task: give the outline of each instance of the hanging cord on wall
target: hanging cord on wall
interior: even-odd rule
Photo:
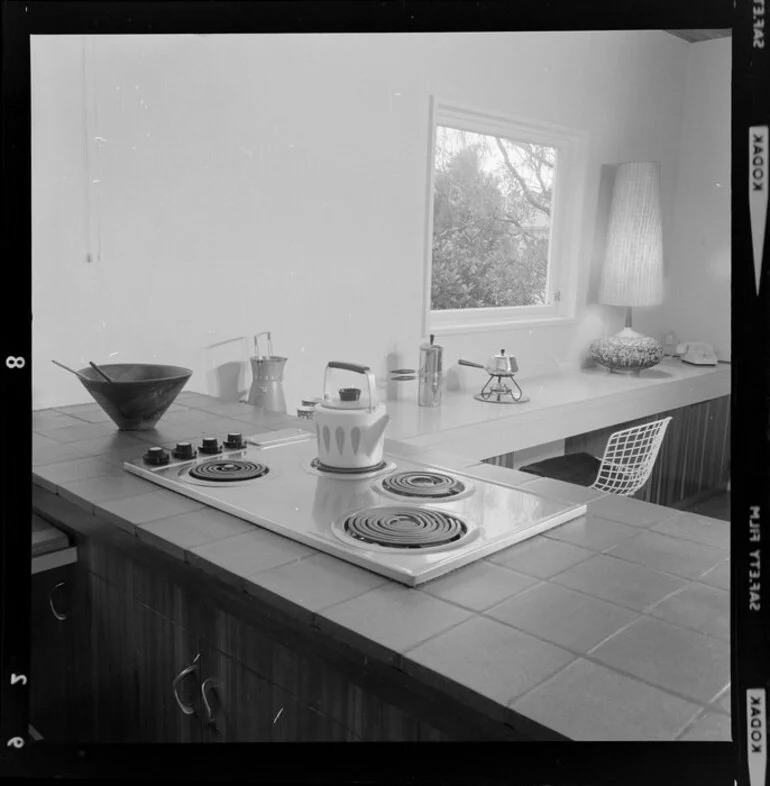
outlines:
[[[94,185],[99,186],[100,180],[101,164],[98,145],[106,140],[97,135],[98,127],[98,110],[94,83],[95,75],[95,36],[83,36],[83,101],[85,186],[85,218],[88,247],[86,257],[88,263],[101,262],[101,221],[99,191]],[[97,143],[95,156],[91,154],[92,139]]]

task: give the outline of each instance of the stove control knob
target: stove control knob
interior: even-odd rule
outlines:
[[[169,453],[161,447],[150,447],[147,452],[143,457],[144,462],[149,465],[158,466],[164,465],[169,463]]]
[[[190,442],[178,442],[172,452],[174,457],[180,459],[190,459],[194,458],[196,452]]]
[[[224,447],[231,449],[239,449],[245,447],[245,444],[241,433],[228,433],[227,438],[224,443]]]
[[[220,446],[216,437],[212,437],[210,438],[203,438],[201,443],[200,452],[206,454],[215,454],[221,452]]]

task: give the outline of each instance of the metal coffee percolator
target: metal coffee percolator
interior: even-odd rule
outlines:
[[[419,385],[418,404],[423,407],[435,407],[441,404],[441,391],[443,379],[443,347],[433,344],[434,336],[430,334],[430,343],[420,345],[420,360],[418,374]]]
[[[273,355],[271,337],[271,332],[263,332],[254,336],[255,354],[250,360],[252,369],[253,379],[247,402],[249,404],[271,412],[286,413],[287,409],[283,385],[284,368],[287,358]],[[267,336],[268,355],[261,355],[259,348],[259,341],[260,336]]]

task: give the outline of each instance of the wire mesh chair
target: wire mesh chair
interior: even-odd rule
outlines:
[[[596,479],[592,483],[591,488],[614,494],[629,496],[637,492],[647,481],[652,471],[671,418],[667,418],[615,432],[610,436],[601,461]]]
[[[554,478],[618,495],[631,496],[644,486],[652,471],[669,424],[673,418],[669,417],[616,432],[610,436],[601,460],[587,453],[566,454],[522,467],[519,470],[545,477]]]

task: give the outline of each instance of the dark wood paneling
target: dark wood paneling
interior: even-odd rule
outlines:
[[[74,742],[80,739],[93,739],[94,731],[94,695],[91,689],[91,676],[93,672],[92,652],[90,646],[90,633],[92,629],[92,614],[89,575],[78,562],[70,566],[70,577],[72,584],[72,612],[73,648],[72,653],[73,673],[69,688],[71,707],[70,718],[71,728],[68,735],[68,741]]]
[[[92,660],[91,689],[94,700],[94,742],[140,742],[139,725],[140,721],[137,660],[134,645],[135,630],[132,597],[91,573],[89,579],[92,619],[90,635]]]
[[[587,452],[601,458],[609,436],[616,431],[653,421],[668,416],[672,417],[649,481],[634,497],[668,507],[684,507],[725,487],[729,479],[730,415],[730,397],[722,397],[686,407],[657,414],[649,417],[620,424],[610,428],[567,439],[565,446],[565,453]]]
[[[203,684],[206,700],[203,709],[204,740],[208,742],[314,741],[340,741],[353,738],[352,734],[327,716],[303,704],[298,698],[232,658],[212,648],[204,648],[203,670],[207,676]]]
[[[726,396],[685,407],[622,423],[565,440],[565,454],[585,452],[601,458],[611,433],[666,417],[672,417],[650,478],[642,489],[633,496],[642,500],[669,507],[685,507],[724,488],[729,480],[730,458],[730,397]],[[485,463],[514,468],[514,452],[486,459]]]
[[[94,709],[91,685],[90,628],[90,607],[86,574],[76,563],[33,575],[31,586],[30,693],[30,721],[47,742],[70,743],[92,738]]]
[[[30,678],[29,682],[30,702],[30,721],[45,740],[55,742],[68,742],[71,728],[72,692],[75,666],[73,660],[74,637],[72,611],[73,603],[72,592],[71,565],[37,574],[32,577],[31,594]],[[51,600],[58,614],[67,618],[62,620],[55,616],[50,605]]]
[[[205,708],[198,713],[204,741],[237,739],[300,740],[420,740],[525,739],[507,725],[493,721],[445,693],[424,684],[394,668],[363,657],[359,651],[233,587],[222,582],[110,525],[77,510],[51,493],[36,487],[34,506],[55,523],[60,515],[75,538],[87,572],[92,625],[86,639],[93,661],[88,688],[95,698],[93,711],[96,733],[79,741],[115,742],[196,738],[190,728],[178,729],[173,720],[172,679],[188,662],[196,643],[202,653],[200,679],[221,681],[223,731],[220,736],[208,723]]]
[[[271,685],[267,680],[215,649],[204,646],[203,655],[204,685],[208,707],[203,706],[203,739],[208,742],[253,742],[266,741],[270,739],[272,717],[270,713],[272,708]]]
[[[251,598],[247,614],[230,600],[218,603],[213,626],[209,634],[211,648],[258,675],[295,702],[294,711],[313,732],[313,740],[320,734],[373,741],[517,738],[511,730],[484,720],[471,711],[460,708],[444,697],[432,697],[405,675],[390,667],[366,662],[359,656],[346,655],[320,642],[321,634],[314,642],[296,632],[282,627],[273,618],[259,615],[259,603]],[[318,731],[319,722],[326,731]]]
[[[195,660],[199,653],[199,641],[187,629],[171,621],[134,599],[132,606],[134,637],[133,645],[137,666],[137,682],[139,714],[139,737],[142,742],[159,742],[168,743],[201,741],[201,665]],[[185,714],[175,700],[173,682],[182,671],[192,665],[195,669],[178,681],[177,690],[181,702],[193,710],[193,714]]]

